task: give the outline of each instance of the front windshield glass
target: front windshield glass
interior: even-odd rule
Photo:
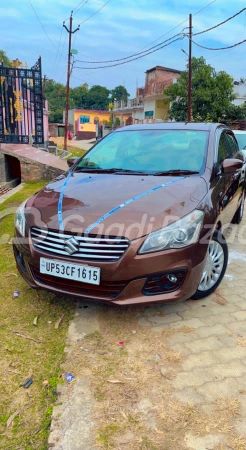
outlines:
[[[246,131],[245,134],[240,134],[234,133],[238,142],[239,148],[241,150],[246,149]]]
[[[82,159],[76,167],[75,171],[88,169],[107,170],[114,169],[143,172],[148,173],[163,172],[177,170],[195,171],[200,172],[203,168],[206,156],[208,133],[203,131],[181,130],[148,130],[144,130],[124,131],[112,133],[99,143],[86,155]]]

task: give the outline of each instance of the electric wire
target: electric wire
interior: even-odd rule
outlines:
[[[67,38],[67,37],[68,36],[66,32],[62,48],[60,55],[59,61],[58,62],[56,70],[55,68],[55,73],[56,73],[60,65],[61,60],[62,56],[65,60],[65,56],[64,58],[63,53],[65,45]]]
[[[96,64],[101,64],[115,62],[123,61],[131,58],[145,53],[157,47],[158,47],[167,42],[178,36],[184,35],[182,33],[178,33],[170,38],[152,47],[147,50],[135,53],[126,57],[112,60],[95,61],[77,60],[77,62]]]
[[[226,23],[242,13],[242,12],[246,11],[246,7],[244,8],[232,16],[222,22],[221,22],[210,28],[202,31],[201,32],[193,33],[193,36],[195,36],[203,34],[212,30]]]
[[[64,29],[62,25],[61,34],[60,32],[60,37],[57,50],[56,55],[53,66],[51,71],[51,75],[53,74],[56,64],[58,57],[60,47],[61,41],[63,30]]]
[[[233,45],[225,47],[216,48],[212,48],[204,46],[203,46],[200,44],[199,44],[193,40],[192,41],[194,44],[201,48],[208,50],[214,51],[225,50],[233,48],[238,46],[246,42],[246,38],[245,40],[243,40]]]
[[[162,42],[152,47],[147,50],[140,52],[138,52],[129,56],[122,58],[111,60],[94,61],[78,60],[76,61],[80,62],[90,64],[88,63],[95,64],[103,64],[116,62],[126,60],[138,55],[142,54],[157,47],[162,45],[163,43],[173,39],[175,37],[179,35],[181,35],[181,33],[179,33],[165,41]],[[244,8],[232,16],[220,23],[210,28],[197,33],[193,34],[193,36],[199,35],[210,31],[222,25],[231,20],[240,14],[244,11],[246,11],[246,8]]]
[[[84,0],[80,2],[78,6],[77,4],[77,8],[76,6],[73,11],[73,15],[74,15],[80,10],[87,4],[89,0]]]
[[[161,49],[170,45],[174,42],[175,42],[184,38],[184,35],[182,38],[180,37],[164,45],[163,45],[157,49],[153,50],[148,52],[143,55],[133,58],[129,60],[120,62],[112,65],[105,66],[91,67],[80,67],[76,66],[74,67],[78,69],[89,70],[100,69],[113,67],[129,63],[129,62],[134,61],[140,59]]]
[[[185,20],[176,26],[172,28],[172,29],[168,31],[164,34],[158,37],[158,38],[151,42],[149,44],[139,50],[142,50],[149,46],[150,45],[156,42],[160,39],[164,37],[168,34],[170,33],[181,26],[189,20],[190,19],[185,19]],[[201,9],[192,15],[194,16],[198,14],[207,8],[212,4],[216,2],[218,0],[214,0],[212,1]]]
[[[57,49],[57,48],[49,36],[44,27],[37,13],[36,12],[32,3],[31,0],[29,0],[29,3],[31,7],[32,8],[34,13],[42,28],[45,34],[51,43],[53,47],[54,47],[56,51]]]
[[[86,22],[92,18],[93,17],[105,7],[111,0],[108,0],[105,4],[90,16],[79,24],[80,25],[84,24]]]

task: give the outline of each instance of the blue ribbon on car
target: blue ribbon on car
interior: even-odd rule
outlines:
[[[64,231],[64,229],[62,217],[62,211],[63,199],[65,191],[65,189],[72,174],[72,171],[70,171],[67,176],[61,190],[58,203],[58,222],[60,231]]]
[[[102,216],[85,230],[84,234],[89,234],[92,230],[106,219],[121,209],[133,202],[151,193],[170,185],[175,183],[185,178],[186,177],[179,177],[178,179],[172,180],[166,183],[164,183],[148,190],[131,198],[120,205],[114,208],[107,213]],[[65,189],[67,185],[72,172],[70,172],[67,177],[62,187],[58,203],[58,220],[60,231],[64,231],[64,228],[62,218],[62,206]]]

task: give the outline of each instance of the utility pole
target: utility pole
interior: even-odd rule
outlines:
[[[189,14],[189,54],[188,73],[188,108],[187,121],[190,122],[191,122],[191,116],[192,110],[191,112],[192,96],[192,14]]]
[[[63,21],[63,26],[69,34],[68,55],[67,77],[66,90],[66,98],[65,117],[65,121],[64,142],[64,150],[67,150],[67,144],[68,124],[68,120],[69,100],[70,85],[71,65],[71,42],[72,34],[73,34],[78,31],[80,27],[76,28],[73,32],[72,29],[73,16],[72,18],[73,11],[71,11],[69,26],[69,30]]]

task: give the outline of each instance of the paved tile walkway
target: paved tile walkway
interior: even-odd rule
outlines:
[[[215,293],[202,301],[190,301],[167,306],[148,308],[139,322],[143,325],[149,324],[153,332],[159,332],[166,329],[188,327],[192,328],[193,332],[175,334],[170,337],[170,349],[182,353],[182,362],[176,372],[176,376],[170,382],[174,389],[173,395],[178,400],[185,403],[191,403],[200,407],[211,414],[215,411],[216,401],[220,398],[233,398],[238,400],[240,404],[240,417],[234,422],[235,430],[242,439],[246,438],[246,284],[246,241],[240,243],[238,239],[239,235],[246,237],[246,219],[239,227],[232,226],[231,236],[235,235],[235,241],[229,245],[230,251],[228,268],[223,282]],[[223,434],[209,434],[204,437],[187,436],[187,445],[189,449],[199,450],[214,449],[218,444],[223,443]],[[158,310],[167,313],[163,317],[155,314]],[[246,441],[241,446],[235,448],[246,449]],[[225,446],[221,448],[234,448]]]
[[[232,226],[229,242],[234,234],[234,242],[230,244],[230,255],[228,268],[224,280],[217,291],[210,297],[200,301],[189,301],[176,304],[153,306],[145,308],[139,307],[136,318],[137,325],[149,331],[149,336],[161,336],[161,331],[171,329],[182,330],[177,333],[170,333],[168,349],[181,353],[180,361],[176,366],[172,377],[168,381],[172,387],[172,396],[170,400],[174,399],[185,408],[189,404],[194,405],[208,417],[216,416],[218,422],[218,401],[227,402],[239,410],[230,420],[231,431],[224,430],[204,426],[203,435],[192,434],[188,429],[185,435],[180,448],[192,450],[246,450],[246,288],[246,217],[240,227]],[[61,416],[57,419],[55,409],[49,444],[54,450],[71,450],[65,438],[70,434],[70,427],[66,419],[67,415],[73,417],[74,426],[78,429],[82,417],[84,422],[92,423],[90,417],[84,417],[85,409],[91,407],[91,392],[88,386],[88,398],[75,406],[64,394],[59,401],[63,401]],[[99,305],[95,309],[90,306],[87,315],[86,327],[78,325],[85,315],[84,310],[78,309],[77,316],[70,326],[70,335],[77,331],[74,337],[74,343],[70,342],[70,350],[88,332],[87,326],[92,325],[99,329],[100,323],[94,324],[95,318],[103,306]],[[83,445],[80,439],[73,443],[73,450],[90,450],[94,447],[83,436]],[[143,412],[151,427],[151,414],[146,416],[151,399],[141,399],[144,403]],[[164,378],[167,369],[159,356],[158,366]],[[83,379],[83,372],[76,374],[78,381]],[[229,441],[228,434],[232,434],[233,442]],[[128,448],[123,445],[111,448]],[[131,354],[130,343],[127,350]],[[119,327],[123,326],[119,318]],[[71,392],[76,392],[76,385]],[[98,356],[93,353],[93,359]],[[238,241],[241,233],[241,242]]]

